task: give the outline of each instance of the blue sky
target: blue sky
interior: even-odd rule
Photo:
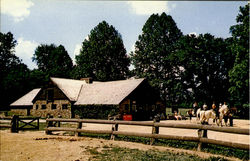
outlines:
[[[63,45],[66,49],[73,60],[79,52],[82,42],[89,34],[92,29],[100,22],[104,20],[115,27],[122,36],[125,47],[128,53],[133,50],[134,44],[141,32],[144,24],[151,14],[164,12],[172,16],[180,30],[185,34],[194,33],[199,34],[210,33],[215,36],[225,38],[230,36],[229,28],[236,23],[235,19],[239,11],[239,7],[247,4],[247,2],[224,1],[220,2],[208,1],[204,2],[194,1],[189,2],[185,1],[91,1],[69,0],[1,0],[1,18],[0,29],[2,33],[12,32],[18,43],[15,54],[22,59],[25,64],[31,69],[36,68],[36,64],[31,59],[35,49],[40,44],[49,44],[53,43],[57,45]]]

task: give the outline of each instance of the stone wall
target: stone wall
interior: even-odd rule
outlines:
[[[47,117],[48,114],[52,115],[54,117],[58,117],[60,115],[64,118],[71,118],[71,102],[67,100],[55,100],[52,102],[48,102],[45,100],[37,100],[34,104],[32,109],[31,110],[31,114],[32,116],[43,117]],[[55,107],[56,106],[54,110],[53,108],[53,103]],[[66,109],[63,109],[63,105],[65,107]],[[42,108],[45,107],[44,109]]]
[[[28,116],[27,115],[27,109],[11,109],[11,112],[16,115]]]

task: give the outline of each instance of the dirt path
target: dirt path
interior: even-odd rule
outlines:
[[[97,148],[100,152],[104,146],[115,146],[124,147],[142,150],[147,150],[152,149],[162,151],[169,151],[174,153],[178,153],[182,152],[194,155],[197,155],[203,158],[207,158],[211,156],[217,157],[220,155],[214,155],[206,153],[189,150],[184,150],[173,148],[164,147],[158,146],[152,146],[139,143],[135,143],[120,141],[116,141],[100,139],[91,138],[83,137],[61,136],[49,135],[45,135],[43,131],[29,132],[10,133],[9,130],[1,130],[0,133],[1,137],[0,144],[0,161],[28,161],[26,160],[40,161],[87,161],[91,156],[87,149],[92,148]],[[226,158],[232,160],[240,160],[235,158]]]

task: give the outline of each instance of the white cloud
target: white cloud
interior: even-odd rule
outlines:
[[[139,15],[150,15],[154,13],[159,13],[161,14],[163,12],[168,12],[169,10],[168,6],[168,2],[166,1],[129,1],[131,2],[126,2],[130,5],[131,5],[133,12],[134,12]]]
[[[81,44],[76,44],[75,46],[73,58],[73,64],[75,64],[75,56],[80,54],[81,46],[82,48]]]
[[[13,17],[15,22],[18,22],[23,20],[24,18],[29,16],[30,12],[30,10],[29,9],[35,4],[29,0],[1,0],[1,13],[9,15]]]
[[[22,37],[18,39],[17,42],[18,43],[16,47],[15,48],[16,53],[15,54],[24,61],[22,62],[24,63],[31,69],[35,68],[36,66],[34,62],[32,62],[32,57],[35,51],[35,50],[39,44],[37,42],[25,40]]]

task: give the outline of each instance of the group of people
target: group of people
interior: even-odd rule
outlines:
[[[192,117],[192,116],[196,116],[198,121],[199,119],[202,122],[206,120],[208,123],[209,118],[207,118],[210,114],[210,118],[213,118],[213,121],[217,123],[217,119],[219,119],[219,123],[221,124],[222,127],[222,119],[224,119],[226,125],[228,118],[232,121],[232,117],[230,117],[230,111],[226,102],[224,102],[223,106],[220,102],[219,106],[216,106],[215,102],[213,102],[212,106],[211,104],[211,108],[205,104],[201,107],[199,107],[197,102],[194,102],[193,106],[193,110],[190,110],[188,113],[190,117],[190,121]],[[207,115],[205,114],[208,113]],[[231,126],[231,121],[230,124]]]
[[[228,108],[228,106],[226,102],[224,102],[223,106],[222,103],[219,104],[219,108],[218,105],[217,107],[214,101],[211,107],[211,109],[213,109],[216,113],[217,118],[219,115],[219,109],[221,109],[223,107],[224,108]],[[193,107],[194,114],[196,115],[198,108],[199,110],[198,103],[196,102],[194,102]],[[207,111],[208,109],[209,111],[209,108],[206,103],[204,103],[201,110]]]

